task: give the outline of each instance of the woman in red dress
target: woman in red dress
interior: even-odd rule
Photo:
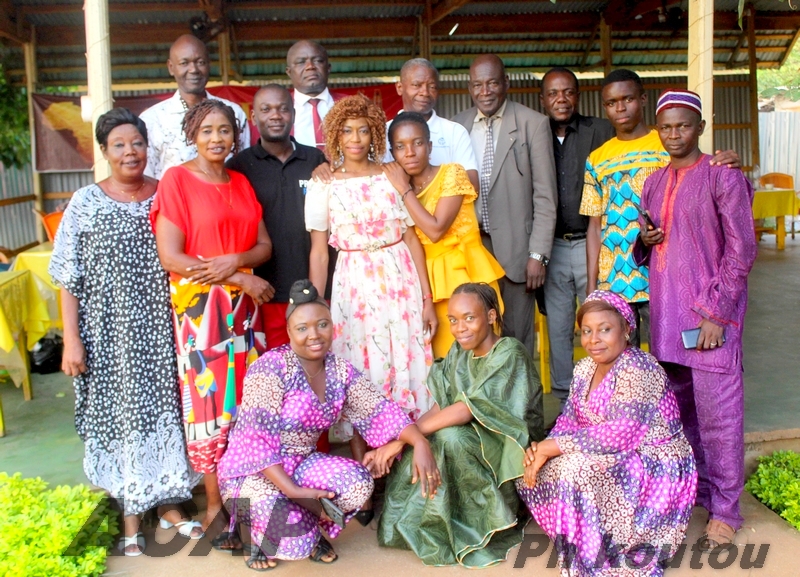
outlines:
[[[183,126],[187,141],[197,146],[197,157],[163,174],[151,213],[161,263],[169,273],[184,419],[190,462],[195,471],[205,474],[207,509],[202,525],[206,532],[213,523],[212,534],[220,533],[213,543],[219,549],[241,548],[238,537],[224,532],[225,518],[214,519],[223,511],[217,480],[217,463],[226,449],[228,432],[237,415],[237,408],[241,400],[243,379],[249,362],[265,349],[265,339],[258,306],[273,297],[274,290],[268,283],[252,274],[252,269],[271,258],[272,245],[262,219],[262,210],[248,181],[242,174],[224,169],[224,163],[238,140],[238,126],[233,111],[221,101],[207,98],[186,113]],[[162,520],[163,528],[171,526]]]

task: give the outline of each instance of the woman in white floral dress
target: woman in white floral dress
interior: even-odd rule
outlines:
[[[309,185],[306,201],[306,227],[311,233],[310,277],[320,294],[324,293],[327,273],[328,243],[339,251],[333,282],[331,303],[334,332],[333,352],[349,361],[414,419],[431,408],[431,399],[425,382],[432,359],[430,340],[437,327],[423,250],[401,198],[410,191],[399,191],[394,188],[375,159],[383,158],[385,145],[385,117],[383,111],[365,97],[358,95],[337,102],[325,118],[326,145],[333,158],[333,180],[327,184],[315,180]],[[361,448],[351,443],[355,459],[361,459],[365,444],[361,440]],[[352,429],[336,431],[346,438]]]

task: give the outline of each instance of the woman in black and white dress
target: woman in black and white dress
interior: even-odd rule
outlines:
[[[188,464],[182,424],[167,273],[161,268],[149,216],[158,181],[144,176],[148,134],[144,123],[127,109],[116,108],[97,119],[96,138],[111,167],[112,177],[74,192],[56,235],[49,272],[61,288],[64,340],[63,371],[74,378],[76,430],[85,444],[84,470],[90,482],[108,491],[125,508],[124,553],[130,556],[141,555],[145,541],[139,530],[139,515],[158,505],[163,527],[175,525],[181,535],[195,540],[204,536],[199,524],[191,520],[175,504],[191,498],[191,488],[196,479]]]

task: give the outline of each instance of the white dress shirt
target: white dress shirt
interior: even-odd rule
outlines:
[[[313,98],[321,100],[317,105],[318,112],[322,121],[334,104],[334,100],[327,87],[318,95],[316,96],[310,96],[302,93],[295,89],[293,95],[295,114],[295,118],[293,130],[293,135],[296,141],[305,145],[315,147],[317,145],[314,131],[313,120],[313,105],[308,101]]]
[[[483,119],[487,117],[478,109],[474,122],[473,130],[469,133],[476,158],[480,160],[482,165],[485,150],[486,128],[486,123]],[[492,123],[493,145],[495,152],[497,147],[498,137],[502,123],[504,112],[508,101],[506,100],[493,116],[494,119]]]
[[[427,122],[430,132],[430,138],[432,145],[430,160],[430,165],[439,166],[449,163],[458,163],[466,170],[478,170],[478,166],[469,135],[465,128],[461,125],[438,116],[433,110],[431,116]],[[387,151],[383,162],[391,162],[393,159],[388,141],[388,129],[392,121],[387,123]]]
[[[145,122],[148,134],[147,164],[145,174],[159,180],[167,169],[184,163],[198,156],[196,146],[186,144],[182,123],[186,112],[178,90],[173,96],[152,106],[140,114],[140,118]],[[206,98],[222,101],[233,109],[240,129],[240,137],[238,145],[238,152],[250,146],[250,132],[246,115],[241,107],[237,104],[206,92]]]

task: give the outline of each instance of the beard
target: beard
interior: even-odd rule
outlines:
[[[283,142],[289,139],[289,136],[291,132],[291,126],[289,126],[288,129],[281,134],[277,135],[271,134],[260,134],[261,139],[266,142],[276,143]]]

